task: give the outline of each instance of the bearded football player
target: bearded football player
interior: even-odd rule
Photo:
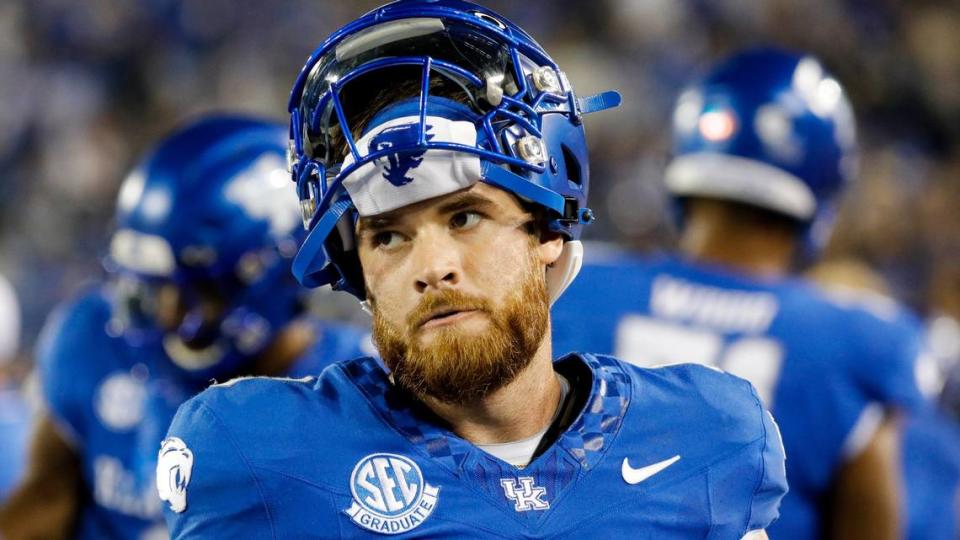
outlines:
[[[618,105],[614,91],[578,100],[560,68],[529,35],[497,14],[464,1],[441,0],[432,2],[400,1],[375,10],[332,34],[309,59],[294,86],[291,99],[291,169],[309,232],[293,264],[294,274],[307,286],[328,285],[357,297],[374,318],[374,338],[387,369],[370,358],[342,362],[302,380],[242,379],[213,387],[180,408],[159,455],[158,483],[173,538],[327,538],[342,537],[515,538],[519,537],[764,538],[786,488],[782,447],[776,426],[748,382],[703,366],[685,365],[653,370],[636,369],[612,357],[580,354],[553,360],[549,307],[576,275],[582,255],[580,229],[594,219],[586,204],[589,176],[583,122],[585,115]]]

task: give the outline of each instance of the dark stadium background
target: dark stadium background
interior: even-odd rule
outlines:
[[[612,87],[621,90],[625,104],[619,111],[590,117],[587,126],[592,156],[592,205],[600,217],[587,236],[648,250],[670,245],[671,233],[658,181],[669,149],[668,130],[672,102],[680,87],[717,57],[743,45],[764,42],[813,51],[846,84],[857,109],[862,144],[861,183],[852,191],[829,256],[857,258],[881,272],[895,296],[927,315],[943,309],[960,317],[960,5],[957,1],[831,0],[501,0],[484,2],[529,30],[556,58],[582,96]],[[140,152],[181,120],[205,110],[239,109],[283,119],[290,85],[306,57],[331,30],[381,2],[305,0],[5,0],[0,3],[0,269],[16,286],[23,309],[25,358],[50,307],[102,273],[98,261],[107,243],[116,188]]]

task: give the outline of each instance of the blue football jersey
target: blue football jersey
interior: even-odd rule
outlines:
[[[960,517],[957,510],[960,503],[960,425],[942,413],[931,408],[909,417],[904,430],[901,453],[905,474],[907,498],[907,539],[912,540],[956,540],[960,535]]]
[[[0,505],[4,501],[21,477],[25,470],[27,448],[31,426],[31,412],[20,390],[15,387],[4,387],[0,384]]]
[[[584,405],[567,429],[527,467],[517,468],[488,454],[453,433],[422,404],[393,386],[379,363],[369,358],[334,364],[317,378],[293,379],[247,378],[212,387],[180,407],[159,455],[158,486],[168,504],[165,509],[172,538],[347,538],[387,536],[430,538],[613,538],[662,539],[681,538],[737,539],[748,531],[765,528],[776,518],[779,501],[786,489],[782,448],[776,425],[746,381],[696,365],[644,370],[605,356],[579,355],[560,360],[555,366],[581,393]]]
[[[886,305],[869,309],[856,299],[834,299],[800,280],[759,281],[724,270],[669,257],[646,258],[619,256],[588,264],[552,310],[554,352],[589,350],[614,353],[617,357],[644,367],[679,362],[694,362],[717,367],[751,381],[781,427],[786,451],[790,494],[784,498],[780,520],[769,530],[772,539],[819,538],[819,504],[839,463],[862,447],[883,410],[878,404],[914,408],[923,402],[914,382],[913,365],[923,343],[918,322],[902,311]]]
[[[155,484],[157,449],[178,406],[204,388],[181,378],[160,348],[130,347],[122,337],[112,336],[109,330],[110,306],[104,290],[96,287],[61,308],[52,316],[44,331],[38,356],[38,366],[43,394],[53,420],[80,456],[85,490],[90,496],[84,499],[75,537],[81,539],[115,538],[153,540],[167,537]],[[360,345],[365,333],[350,327],[317,323],[318,340],[291,369],[295,373],[318,373],[334,359],[362,355]]]

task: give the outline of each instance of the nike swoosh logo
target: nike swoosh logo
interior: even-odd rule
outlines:
[[[634,469],[630,465],[627,457],[623,459],[621,470],[623,478],[628,484],[633,485],[637,484],[659,473],[681,459],[681,455],[676,455],[668,459],[643,467]]]

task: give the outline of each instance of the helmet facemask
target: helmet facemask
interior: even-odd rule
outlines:
[[[548,228],[570,240],[578,239],[581,226],[593,218],[586,206],[588,179],[586,151],[580,115],[608,103],[601,99],[578,102],[563,74],[539,46],[519,30],[485,13],[436,8],[438,16],[361,19],[347,32],[330,39],[308,63],[293,90],[291,102],[291,171],[298,188],[305,224],[311,231],[294,264],[294,273],[306,286],[332,285],[364,299],[365,293],[352,235],[357,215],[371,215],[461,189],[481,179],[546,209]],[[447,159],[451,174],[420,175],[422,160],[437,165]],[[620,96],[605,95],[612,105]]]

